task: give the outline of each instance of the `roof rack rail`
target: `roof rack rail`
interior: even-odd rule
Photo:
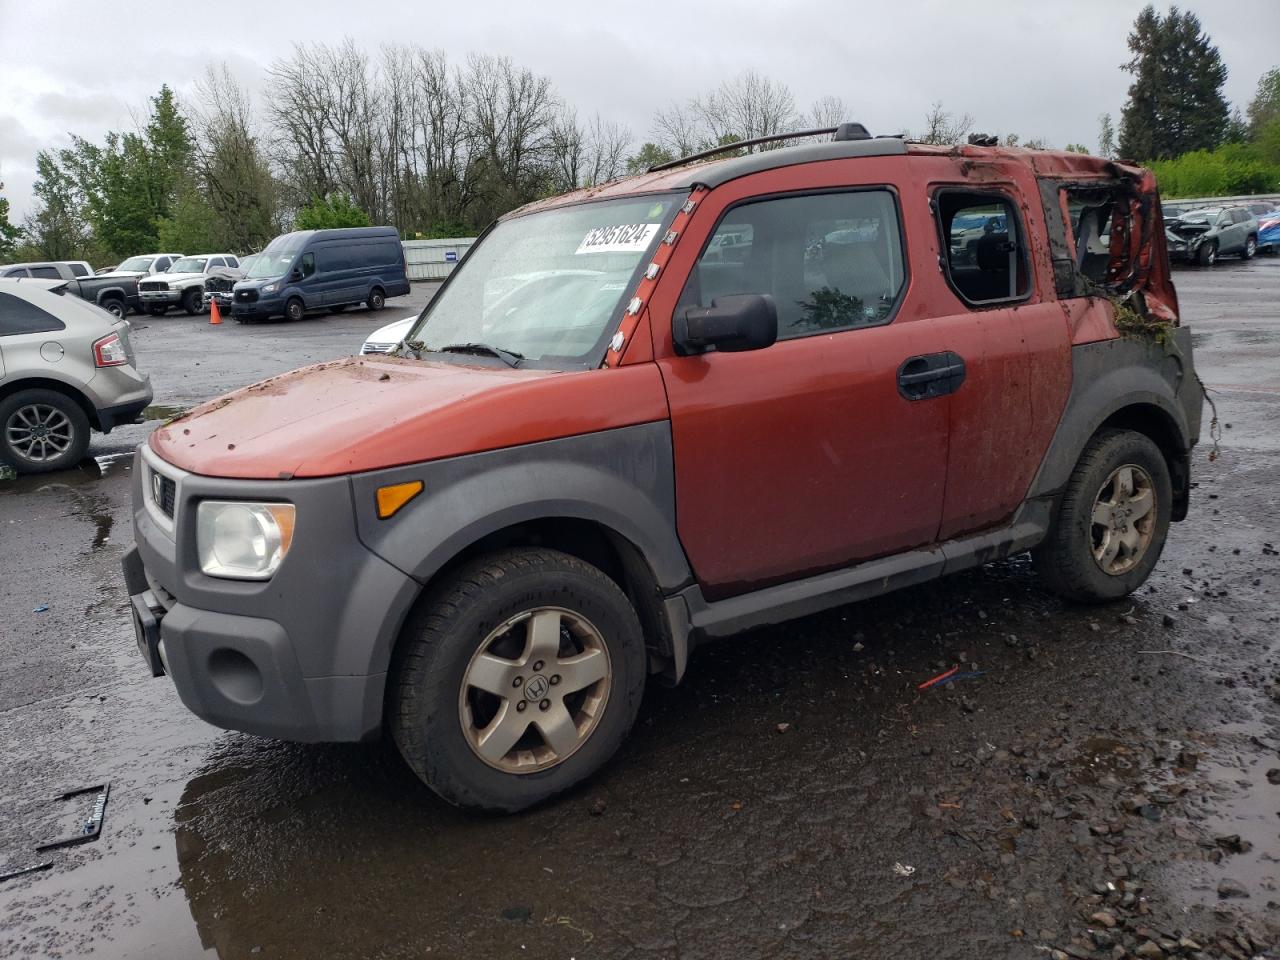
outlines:
[[[757,137],[724,144],[679,158],[650,166],[647,172],[657,172],[677,167],[724,152],[765,143],[830,134],[833,141],[859,140],[871,139],[871,135],[861,123],[843,123],[837,126],[812,129]]]

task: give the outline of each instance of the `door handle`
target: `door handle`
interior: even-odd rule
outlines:
[[[901,364],[898,370],[898,389],[901,396],[908,400],[930,399],[955,392],[964,382],[966,371],[964,360],[953,352],[946,352],[910,357]]]

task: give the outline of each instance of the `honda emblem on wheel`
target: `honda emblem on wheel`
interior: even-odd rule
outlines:
[[[526,686],[527,699],[540,700],[546,695],[549,688],[548,682],[542,675],[535,675],[529,681]]]

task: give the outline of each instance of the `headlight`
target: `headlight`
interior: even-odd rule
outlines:
[[[230,579],[265,580],[274,574],[290,547],[294,532],[295,507],[290,504],[202,501],[197,508],[197,548],[202,572],[210,576]]]
[[[272,283],[264,286],[262,289],[262,293],[275,293],[278,289],[279,283]]]

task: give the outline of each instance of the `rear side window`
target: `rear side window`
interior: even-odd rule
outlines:
[[[934,198],[945,258],[945,273],[952,288],[968,305],[983,306],[1025,299],[1030,293],[1030,275],[1025,232],[1014,203],[1003,194],[950,189],[939,192]]]
[[[226,259],[227,266],[233,268],[239,268],[239,263],[237,258],[228,256]]]
[[[0,292],[0,336],[9,336],[59,331],[64,330],[65,326],[58,318],[25,300],[12,294]]]
[[[50,279],[60,279],[60,276],[56,268],[45,266],[31,267],[31,277]]]
[[[77,277],[89,276],[89,272],[84,265],[77,263],[70,263],[69,267],[73,275]]]
[[[758,294],[771,296],[778,312],[778,336],[780,340],[882,324],[892,319],[906,284],[899,215],[894,195],[889,190],[864,190],[839,193],[779,197],[742,204],[726,212],[689,277],[680,300],[681,306],[711,306],[721,295]]]
[[[9,278],[16,277],[25,277],[30,275],[27,269],[22,267],[8,269],[2,276]]]

